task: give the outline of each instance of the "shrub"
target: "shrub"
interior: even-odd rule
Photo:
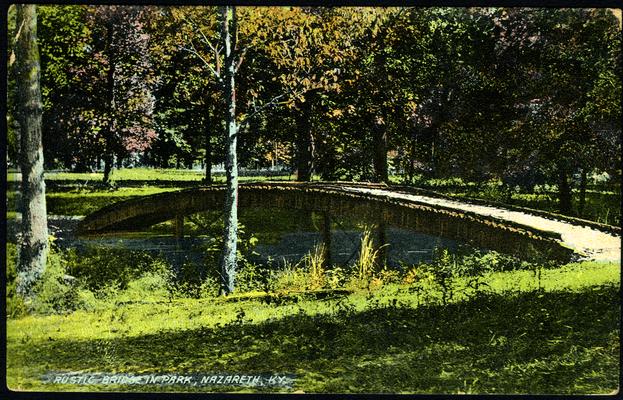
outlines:
[[[17,267],[16,269],[17,259],[17,246],[12,243],[7,243],[6,252],[7,256],[6,261],[6,276],[7,280],[6,285],[6,315],[10,318],[17,318],[27,314],[27,308],[21,297],[17,295],[16,287]]]
[[[336,266],[332,267],[332,268],[325,271],[325,276],[326,282],[329,288],[334,289],[341,287],[343,287],[346,282],[346,272],[343,268]]]
[[[151,271],[145,273],[137,279],[133,280],[128,283],[127,287],[123,292],[119,293],[115,297],[115,301],[124,301],[128,302],[133,301],[140,301],[166,299],[170,293],[169,289],[170,281],[170,274],[157,271]]]
[[[69,274],[77,278],[85,288],[95,292],[101,292],[116,286],[121,290],[127,288],[129,282],[137,279],[147,272],[165,273],[170,269],[164,261],[145,252],[131,251],[120,249],[96,248],[89,248],[85,251],[79,252],[73,249],[66,251],[65,256],[67,263],[67,270]]]
[[[78,294],[78,286],[75,281],[74,277],[67,275],[67,264],[60,251],[53,245],[51,245],[47,261],[46,269],[41,278],[34,288],[35,295],[32,307],[33,311],[40,314],[61,313],[70,312],[80,308],[80,298]]]
[[[17,245],[7,242],[7,317],[16,318],[26,315],[30,312],[40,314],[67,313],[86,306],[85,302],[89,296],[88,291],[83,290],[72,276],[67,275],[67,264],[62,252],[51,242],[45,270],[39,281],[33,286],[33,299],[27,305],[21,297],[17,295],[16,288],[17,266]]]
[[[276,291],[297,291],[304,290],[307,285],[307,280],[308,276],[303,269],[299,267],[299,264],[294,265],[291,263],[286,262],[282,269],[273,274],[272,279],[274,281],[273,290]]]

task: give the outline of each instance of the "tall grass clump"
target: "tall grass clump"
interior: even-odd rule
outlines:
[[[356,263],[355,276],[356,285],[370,287],[375,275],[375,269],[377,265],[377,259],[382,248],[386,246],[386,245],[376,248],[375,247],[371,229],[369,227],[365,227],[361,237],[359,256]]]
[[[325,249],[324,244],[317,244],[302,260],[309,279],[307,286],[312,290],[324,287],[325,283],[325,273],[324,269],[325,257]]]

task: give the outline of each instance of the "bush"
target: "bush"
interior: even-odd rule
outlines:
[[[90,248],[85,251],[68,250],[65,255],[67,262],[67,270],[69,274],[79,279],[80,283],[87,289],[99,293],[116,286],[121,290],[126,289],[130,281],[138,279],[146,272],[156,272],[165,274],[169,271],[169,267],[164,261],[145,252],[134,252],[121,249]]]
[[[67,264],[61,252],[51,242],[45,271],[33,288],[33,299],[30,303],[26,304],[21,297],[17,295],[16,288],[17,266],[17,244],[7,243],[7,316],[11,318],[18,318],[31,312],[39,314],[66,313],[86,306],[85,302],[89,296],[78,284],[72,276],[67,275]]]
[[[78,291],[78,286],[72,276],[67,275],[67,264],[61,252],[52,244],[48,257],[46,269],[41,279],[34,287],[35,297],[32,305],[32,309],[35,313],[42,314],[65,313],[73,311],[81,307],[80,297]]]
[[[114,299],[117,302],[137,302],[144,301],[165,299],[170,296],[170,274],[159,271],[151,271],[145,273],[137,279],[130,281],[124,291],[117,294]]]
[[[6,315],[10,318],[17,318],[27,314],[27,308],[21,297],[17,295],[16,286],[17,268],[16,270],[17,258],[17,246],[12,243],[7,243],[6,252],[7,256],[6,261],[6,276],[7,280],[6,287]]]
[[[306,289],[308,282],[308,274],[303,269],[299,267],[299,264],[294,265],[290,263],[286,263],[282,269],[274,273],[271,278],[273,282],[272,289],[275,291],[300,291]]]

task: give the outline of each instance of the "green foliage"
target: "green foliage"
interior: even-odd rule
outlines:
[[[78,293],[78,287],[74,281],[74,277],[67,275],[68,270],[68,266],[60,251],[51,246],[45,271],[34,290],[36,299],[31,306],[32,311],[39,314],[61,313],[65,313],[73,311],[81,307],[81,298]]]
[[[293,292],[305,290],[309,283],[309,278],[308,271],[306,271],[302,268],[300,268],[300,264],[285,263],[285,264],[280,270],[275,272],[272,278],[272,283],[270,287],[274,292]]]
[[[528,268],[529,264],[512,257],[495,252],[489,252],[483,253],[477,250],[463,250],[463,254],[452,254],[446,249],[435,249],[432,262],[428,264],[422,264],[414,269],[407,271],[403,279],[406,283],[416,283],[420,280],[428,278],[440,291],[442,304],[446,304],[452,300],[457,291],[467,295],[478,295],[482,287],[487,285],[484,281],[485,275],[494,272],[510,271],[522,268]]]
[[[104,296],[114,288],[125,290],[132,281],[137,279],[146,273],[166,274],[170,267],[162,260],[143,252],[134,252],[121,249],[93,248],[88,248],[83,252],[68,250],[65,255],[67,273],[78,279],[81,285],[100,296]]]
[[[21,297],[17,295],[16,287],[17,269],[16,269],[18,253],[17,252],[17,246],[13,243],[7,243],[6,250],[6,315],[10,318],[14,318],[22,316],[26,314],[28,310]]]
[[[200,276],[201,281],[193,280],[188,287],[193,289],[196,295],[212,291],[203,284],[202,290],[202,281],[209,276],[209,283],[221,282],[221,260],[223,248],[223,222],[219,215],[207,212],[188,216],[189,223],[192,235],[200,235],[212,238],[206,245],[202,245],[201,249],[204,253],[204,265],[189,267],[195,269],[189,276]],[[253,253],[253,249],[259,240],[252,234],[247,235],[243,224],[238,224],[237,251],[237,257],[236,288],[241,291],[254,290],[264,286],[266,279],[266,272],[265,267],[259,267],[250,262],[247,257]]]
[[[17,245],[7,242],[7,316],[11,318],[19,318],[30,313],[41,314],[68,313],[88,306],[86,300],[84,292],[74,277],[68,274],[68,263],[62,252],[55,247],[52,242],[48,256],[46,268],[42,276],[33,289],[34,296],[31,302],[25,303],[21,297],[17,295],[15,281],[17,274],[16,270],[17,258]]]

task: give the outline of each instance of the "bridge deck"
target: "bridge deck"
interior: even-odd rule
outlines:
[[[463,201],[414,194],[410,194],[393,191],[390,187],[386,189],[376,188],[368,188],[352,186],[342,189],[355,193],[365,193],[373,195],[380,195],[412,202],[471,212],[481,215],[488,216],[536,228],[536,229],[554,232],[560,235],[563,243],[581,254],[585,254],[588,259],[616,261],[620,262],[621,256],[621,237],[614,234],[608,233],[589,227],[576,225],[570,222],[556,220],[523,212],[509,210],[493,206],[471,204]]]

